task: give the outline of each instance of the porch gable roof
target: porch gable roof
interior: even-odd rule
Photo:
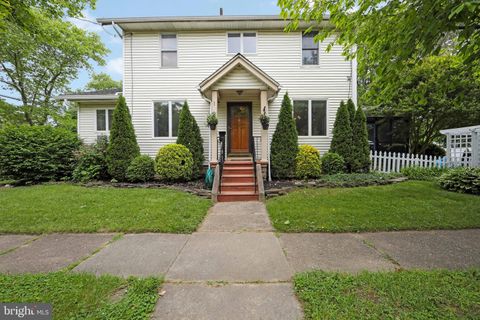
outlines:
[[[238,53],[199,84],[199,88],[200,92],[204,93],[211,88],[223,78],[228,74],[240,66],[261,82],[266,85],[266,87],[275,92],[278,92],[280,89],[280,84],[272,78],[266,73],[253,63],[240,53]]]

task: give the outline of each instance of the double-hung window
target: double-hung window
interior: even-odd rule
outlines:
[[[153,118],[154,120],[154,137],[176,137],[178,132],[179,115],[182,107],[182,103],[177,101],[161,101],[159,102],[154,102]]]
[[[302,65],[318,65],[319,63],[319,44],[314,41],[314,38],[316,34],[316,32],[308,32],[310,33],[302,34]]]
[[[238,32],[234,33],[227,33],[227,46],[228,46],[227,50],[229,54],[241,53],[246,54],[256,54],[256,48],[257,41],[256,37],[258,35],[254,32]]]
[[[161,34],[161,67],[177,67],[177,38],[176,34]]]
[[[107,135],[109,134],[111,127],[113,115],[113,109],[97,109],[96,112],[96,131],[100,133],[103,133]]]
[[[294,103],[294,118],[296,122],[297,131],[299,136],[326,136],[327,132],[327,102],[324,100],[295,100]]]

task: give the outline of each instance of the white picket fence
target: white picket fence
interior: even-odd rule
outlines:
[[[376,151],[372,152],[371,150],[370,154],[371,164],[371,170],[375,171],[386,172],[399,172],[402,168],[415,166],[424,167],[447,167],[447,162],[446,157],[440,157],[421,155],[403,153],[389,152]]]

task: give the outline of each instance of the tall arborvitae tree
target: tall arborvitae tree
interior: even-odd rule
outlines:
[[[296,156],[298,152],[298,133],[297,133],[295,121],[292,114],[292,104],[287,92],[283,99],[278,122],[271,143],[271,168],[273,177],[278,178],[290,178],[294,177],[295,163]]]
[[[119,181],[126,181],[126,171],[132,160],[136,157],[140,155],[140,150],[137,142],[135,133],[130,114],[124,97],[120,96],[117,101],[117,103],[113,113],[112,125],[110,129],[110,142],[107,151],[107,164],[109,174],[115,179]]]
[[[348,171],[350,171],[352,160],[352,130],[350,121],[350,117],[347,105],[342,101],[337,111],[336,118],[334,124],[333,131],[333,135],[330,148],[330,152],[336,153],[343,157]]]
[[[368,138],[368,134],[366,122],[366,117],[364,112],[359,106],[355,113],[354,122],[352,126],[353,141],[352,145],[353,149],[352,154],[352,161],[351,168],[352,172],[368,172],[370,167],[370,152]]]
[[[354,102],[353,103],[352,99],[348,99],[347,103],[347,107],[349,114],[350,123],[352,127],[352,131],[353,129],[353,125],[356,112],[356,110]]]
[[[187,147],[193,156],[194,166],[193,174],[194,178],[199,176],[203,165],[204,157],[203,140],[201,136],[199,127],[195,119],[191,113],[188,104],[186,100],[179,115],[178,135],[176,143],[181,144]]]

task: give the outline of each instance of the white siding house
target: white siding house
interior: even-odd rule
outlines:
[[[340,46],[334,46],[330,53],[325,51],[329,41],[314,44],[301,30],[308,27],[306,23],[300,24],[300,31],[288,33],[282,30],[287,23],[277,16],[220,16],[216,17],[175,17],[99,19],[100,23],[122,29],[124,52],[123,94],[130,109],[137,138],[142,153],[154,156],[163,145],[177,141],[175,135],[178,110],[186,100],[200,127],[203,139],[206,160],[215,163],[217,159],[217,134],[224,130],[230,139],[244,139],[234,137],[227,110],[235,102],[241,102],[236,106],[251,106],[249,126],[249,134],[260,138],[261,161],[268,161],[268,144],[275,129],[283,96],[287,91],[294,104],[294,112],[299,128],[299,144],[312,144],[323,154],[329,147],[335,115],[340,102],[349,98],[356,100],[356,61],[346,61]],[[114,102],[74,100],[80,103],[78,130],[80,137],[87,143],[93,142],[98,135],[96,110],[112,108]],[[215,131],[206,126],[206,118],[210,111],[217,111],[219,123]],[[263,109],[268,112],[270,119],[270,129],[263,130],[258,119]],[[63,96],[66,100],[71,96]]]

